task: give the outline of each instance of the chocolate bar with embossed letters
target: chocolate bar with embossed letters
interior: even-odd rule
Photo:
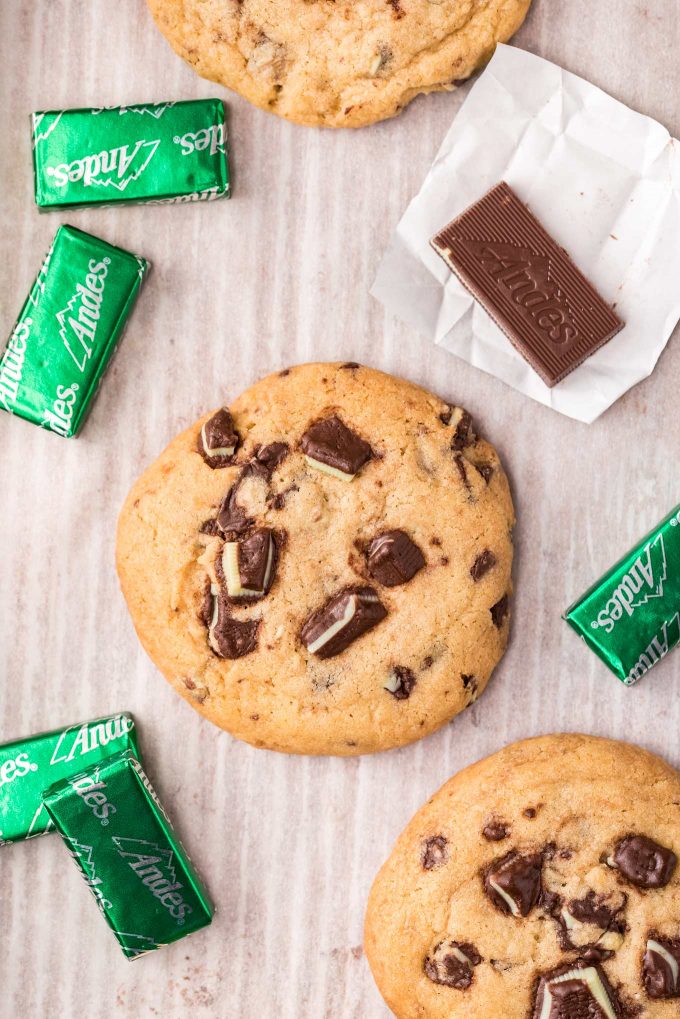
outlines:
[[[567,254],[547,232],[507,184],[502,181],[433,238],[431,245],[505,333],[513,345],[549,387],[554,386],[620,331],[624,324],[579,270]]]

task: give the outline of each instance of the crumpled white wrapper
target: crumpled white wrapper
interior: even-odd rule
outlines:
[[[541,403],[578,420],[591,423],[632,386],[651,373],[680,315],[680,145],[659,123],[633,111],[584,80],[547,61],[516,48],[500,45],[489,65],[470,92],[447,135],[421,189],[402,218],[384,256],[371,292],[393,313],[439,345]],[[432,236],[502,179],[509,183],[626,324],[623,330],[554,388],[548,388],[430,246]]]

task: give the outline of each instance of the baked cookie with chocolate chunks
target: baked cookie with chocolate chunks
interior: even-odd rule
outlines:
[[[407,826],[373,884],[366,913],[365,951],[378,987],[397,1019],[678,1019],[680,1007],[680,773],[659,758],[631,744],[576,734],[545,736],[519,742],[461,771],[430,799]]]
[[[176,690],[209,720],[256,746],[294,753],[356,755],[406,744],[436,730],[481,696],[506,646],[510,629],[513,508],[508,483],[498,457],[467,411],[410,383],[355,364],[304,364],[267,377],[178,436],[135,484],[119,516],[117,562],[122,589],[143,647]]]
[[[489,60],[498,41],[507,41],[522,23],[532,0],[299,0],[147,0],[155,21],[172,47],[199,75],[232,88],[256,106],[301,124],[331,127],[360,127],[395,115],[418,94],[455,88]]]

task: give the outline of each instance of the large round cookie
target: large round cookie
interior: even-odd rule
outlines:
[[[517,743],[462,771],[433,796],[408,825],[372,886],[366,918],[366,953],[379,988],[399,1019],[678,1019],[680,1005],[680,774],[660,759],[632,745],[581,735],[552,735]]]
[[[154,19],[174,49],[202,76],[234,89],[257,106],[302,124],[338,127],[358,127],[395,115],[419,93],[451,89],[489,59],[497,42],[507,40],[520,26],[532,0],[148,0]]]
[[[411,384],[358,365],[315,364],[289,369],[260,381],[225,409],[207,416],[176,438],[135,484],[120,515],[117,556],[120,579],[137,632],[150,657],[179,692],[210,720],[256,746],[298,753],[355,755],[408,743],[435,730],[474,700],[483,690],[507,643],[513,512],[507,481],[493,447],[476,437],[468,414]]]

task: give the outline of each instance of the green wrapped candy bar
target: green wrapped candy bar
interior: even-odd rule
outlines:
[[[667,517],[567,610],[564,618],[585,642],[626,685],[633,685],[680,642],[680,505]]]
[[[36,204],[43,210],[97,204],[199,201],[230,197],[224,105],[218,98],[103,108],[87,108],[33,113],[32,132]]]
[[[129,749],[138,754],[137,736],[134,721],[128,713],[105,717],[13,741],[0,746],[0,846],[43,834],[53,829],[53,825],[42,801],[42,794],[48,787],[92,763],[103,760],[115,752]]]
[[[77,435],[104,372],[113,354],[148,267],[146,260],[70,226],[61,226],[58,231],[25,303],[0,360],[0,408],[66,437]]]
[[[46,808],[126,956],[130,959],[173,942],[210,924],[214,912],[208,895],[139,762],[133,752],[125,751],[64,780],[45,792],[43,798]]]

